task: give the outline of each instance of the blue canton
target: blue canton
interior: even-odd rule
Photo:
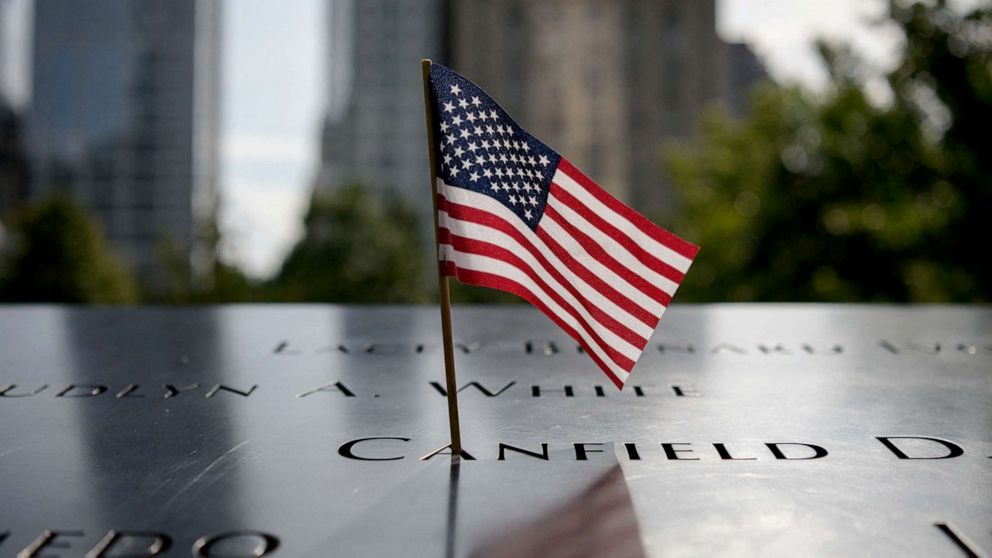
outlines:
[[[512,211],[533,230],[537,227],[546,205],[551,181],[561,156],[519,127],[496,102],[478,86],[446,67],[432,63],[430,73],[432,98],[435,117],[439,177],[448,185],[464,188],[490,196]]]

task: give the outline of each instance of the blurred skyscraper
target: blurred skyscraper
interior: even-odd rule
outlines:
[[[745,43],[731,43],[727,45],[728,49],[729,83],[728,95],[729,107],[731,114],[738,118],[745,116],[748,109],[750,88],[758,82],[769,78],[764,66],[749,45]]]
[[[426,222],[431,220],[426,138],[420,59],[427,57],[443,62],[447,16],[445,0],[329,0],[329,53],[327,114],[322,139],[322,168],[318,178],[317,193],[328,193],[347,181],[359,181],[381,193],[400,195],[415,206]]]
[[[730,89],[727,45],[717,36],[715,26],[715,0],[451,0],[451,55],[453,67],[488,90],[521,125],[574,162],[599,183],[640,210],[656,214],[672,210],[672,195],[661,167],[661,149],[666,140],[692,138],[705,107],[715,101],[727,107]]]
[[[12,13],[14,8],[10,0],[0,0],[0,220],[8,220],[24,203],[27,196],[27,166],[22,147],[23,138],[21,117],[16,108],[16,64],[14,58],[17,54],[16,34],[11,32],[17,21],[12,21],[17,14]]]
[[[31,198],[58,193],[69,194],[98,217],[114,247],[125,257],[145,284],[155,288],[162,276],[162,243],[171,242],[201,277],[209,271],[213,256],[210,226],[216,210],[220,106],[220,0],[35,0],[32,93],[26,119],[28,152],[32,165]]]

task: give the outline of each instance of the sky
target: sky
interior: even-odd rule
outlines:
[[[319,139],[324,105],[325,31],[328,21],[323,0],[238,0],[225,2],[222,155],[220,184],[221,200],[222,257],[256,277],[271,276],[302,231],[302,220],[319,163]],[[874,26],[869,22],[883,13],[881,0],[717,0],[717,30],[725,40],[750,43],[774,79],[783,82],[798,82],[817,89],[825,83],[825,75],[812,46],[815,37],[824,37],[853,44],[871,64],[882,70],[893,62],[900,41],[893,29]],[[0,15],[14,14],[1,20],[6,38],[0,61],[0,86],[22,101],[28,94],[24,81],[14,76],[26,65],[10,39],[24,36],[28,0],[0,0]]]

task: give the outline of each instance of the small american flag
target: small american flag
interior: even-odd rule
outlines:
[[[579,344],[618,388],[622,388],[699,248],[652,223],[602,189],[560,155],[519,127],[481,88],[445,66],[431,64],[430,75],[438,167],[438,227],[439,257],[442,274],[455,277],[462,283],[499,289],[520,296],[541,310]]]

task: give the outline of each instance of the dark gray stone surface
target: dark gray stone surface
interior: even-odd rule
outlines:
[[[722,305],[672,308],[622,393],[542,315],[530,308],[457,308],[454,317],[460,383],[470,385],[460,395],[464,445],[472,457],[453,472],[447,455],[418,459],[448,442],[443,380],[437,308],[273,306],[107,309],[17,306],[0,307],[0,556],[14,556],[34,544],[42,556],[82,556],[109,543],[104,556],[149,555],[151,545],[169,539],[160,556],[245,556],[269,534],[271,556],[487,555],[529,539],[511,530],[527,524],[549,529],[544,512],[583,511],[574,498],[620,465],[647,555],[990,555],[992,548],[992,309],[971,307]],[[557,544],[632,540],[630,530],[608,528],[625,507],[598,509],[591,496],[584,528],[552,531]],[[353,444],[353,456],[393,461],[366,461],[342,456],[342,444],[366,437],[393,437]],[[499,461],[500,442],[541,455],[547,443],[547,460],[509,449]]]

